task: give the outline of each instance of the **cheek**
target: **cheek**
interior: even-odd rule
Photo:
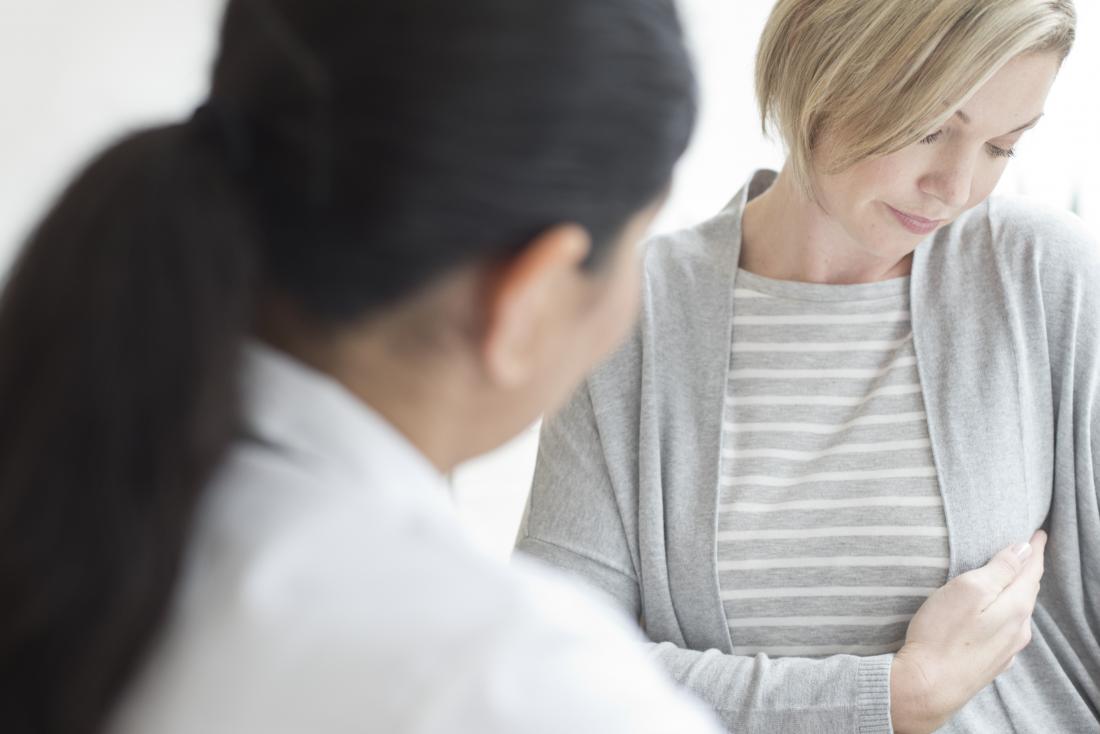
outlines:
[[[917,194],[922,170],[922,161],[910,151],[901,151],[877,161],[867,177],[865,193],[868,204],[885,203],[900,207],[911,206],[918,202]]]
[[[988,198],[996,187],[1007,167],[1007,161],[994,161],[975,174],[970,200],[967,205],[968,209],[980,204]]]
[[[604,274],[600,292],[594,301],[590,302],[585,318],[588,323],[578,332],[573,335],[572,346],[585,352],[585,358],[593,364],[603,360],[623,342],[634,325],[638,312],[641,288],[641,262],[630,247],[629,258],[622,258],[617,253],[615,262],[605,264],[612,267],[612,271]]]
[[[836,180],[836,211],[844,211],[862,218],[869,211],[874,212],[884,202],[899,200],[895,193],[900,182],[905,180],[906,168],[899,154],[889,156],[859,163]]]
[[[640,303],[641,281],[641,258],[631,251],[628,262],[616,264],[618,269],[611,277],[612,281],[608,290],[604,312],[603,327],[601,331],[614,343],[604,348],[612,348],[617,345],[618,341],[624,338],[636,319]]]

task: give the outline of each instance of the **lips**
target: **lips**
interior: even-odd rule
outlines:
[[[933,232],[945,223],[946,220],[940,219],[929,219],[901,211],[891,206],[887,205],[887,207],[902,226],[906,229],[914,234],[923,235],[927,235]]]

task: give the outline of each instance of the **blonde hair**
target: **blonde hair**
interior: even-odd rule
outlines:
[[[827,174],[842,171],[862,161],[894,152],[914,143],[945,122],[1010,59],[1027,52],[1058,53],[1063,60],[1074,44],[1076,21],[1073,0],[777,0],[757,50],[756,89],[764,132],[772,125],[788,147],[790,165],[797,180],[809,191],[815,149],[826,131],[830,139]]]

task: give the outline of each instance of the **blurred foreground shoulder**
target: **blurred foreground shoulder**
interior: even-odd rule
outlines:
[[[476,549],[444,496],[407,502],[400,497],[327,481],[260,447],[238,451],[223,471],[200,522],[196,548],[160,648],[116,719],[113,734],[156,732],[160,734],[263,734],[387,732],[503,734],[509,732],[603,734],[714,733],[705,710],[673,687],[644,655],[626,620],[535,564],[506,565]]]

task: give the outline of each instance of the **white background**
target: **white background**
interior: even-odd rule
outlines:
[[[0,88],[3,104],[0,120],[0,273],[6,267],[24,235],[59,188],[89,155],[128,128],[187,116],[203,96],[223,0],[0,0]],[[687,226],[709,216],[727,202],[754,168],[781,164],[781,151],[760,133],[752,91],[752,68],[755,45],[773,0],[681,0],[680,4],[699,72],[704,107],[693,144],[681,165],[670,202],[654,228],[660,230]],[[1100,227],[1100,0],[1079,0],[1079,40],[1047,105],[1047,116],[1036,130],[1028,134],[999,189],[1004,192],[1025,193],[1062,207],[1073,207],[1099,231]],[[508,446],[460,468],[455,475],[456,495],[462,510],[491,549],[502,556],[509,552],[533,467],[537,434],[534,426]]]

